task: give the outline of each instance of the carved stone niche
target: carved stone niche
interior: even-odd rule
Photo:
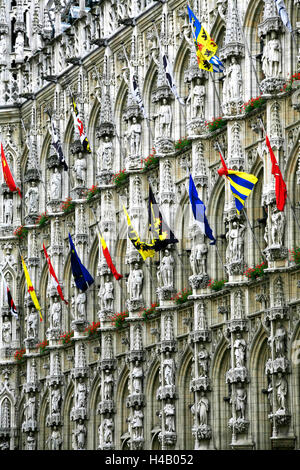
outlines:
[[[145,354],[144,350],[130,350],[128,354],[126,359],[129,363],[132,362],[138,361],[140,362],[144,361],[145,357],[144,359]]]
[[[100,124],[98,128],[96,128],[96,136],[98,139],[103,138],[107,136],[112,138],[115,134],[115,127],[113,123],[109,122],[104,122]]]
[[[265,369],[265,373],[268,374],[276,374],[280,372],[283,373],[288,373],[290,369],[290,363],[288,359],[284,357],[280,357],[273,360],[273,362],[271,358],[266,362]]]
[[[141,407],[145,405],[145,403],[146,403],[144,394],[139,393],[141,394],[132,394],[127,397],[126,404],[127,407],[133,407],[137,406]]]
[[[193,378],[190,384],[190,391],[192,392],[201,391],[205,391],[210,390],[210,381],[209,377],[200,377],[196,378]]]
[[[176,390],[175,385],[164,385],[166,386],[161,386],[158,388],[156,398],[160,400],[166,399],[168,398],[172,399],[176,397]]]
[[[113,400],[107,400],[99,402],[97,409],[97,413],[100,414],[111,414],[116,412]]]
[[[168,154],[172,154],[175,152],[173,139],[168,138],[164,137],[162,138],[158,138],[155,142],[155,147],[157,151],[157,154],[161,155]]]
[[[153,93],[152,94],[152,100],[154,103],[162,100],[165,99],[173,98],[173,95],[168,85],[164,85],[155,89]]]
[[[284,247],[270,247],[266,249],[262,252],[266,255],[267,261],[273,261],[286,259],[288,255],[288,248]]]
[[[246,367],[234,367],[236,368],[232,368],[226,372],[226,383],[228,383],[249,382],[249,378],[248,373]]]
[[[46,379],[47,386],[52,387],[55,385],[59,386],[62,385],[63,385],[63,381],[64,377],[62,373],[61,375],[53,376],[55,375],[47,376]]]
[[[284,410],[279,410],[274,414],[272,413],[268,415],[268,418],[273,422],[275,417],[276,424],[279,426],[287,425],[289,424],[291,419],[291,415],[286,413]]]
[[[77,332],[81,332],[82,333],[88,325],[88,324],[87,320],[73,320],[71,324],[72,329]]]
[[[83,150],[82,145],[80,139],[76,139],[73,143],[70,144],[70,151],[72,155],[79,153],[83,153]]]
[[[88,367],[76,367],[72,369],[71,373],[71,377],[74,379],[82,378],[86,378],[88,375],[89,371]]]
[[[71,411],[70,416],[71,421],[77,421],[81,419],[83,420],[87,419],[87,409],[84,407],[78,408],[74,407]]]
[[[192,331],[190,334],[191,341],[195,343],[200,342],[211,342],[211,331],[209,330],[195,330],[197,331]]]
[[[263,95],[264,94],[280,93],[282,88],[285,83],[285,79],[284,79],[277,77],[271,77],[265,79],[261,82],[260,87]]]
[[[24,181],[25,183],[30,182],[39,182],[40,180],[40,176],[39,172],[37,168],[28,168],[25,174]]]
[[[248,330],[247,321],[248,320],[238,319],[234,319],[227,322],[227,330],[229,333],[246,331]]]
[[[231,430],[236,432],[236,434],[239,434],[246,433],[248,429],[249,423],[250,425],[249,421],[245,420],[245,419],[240,417],[236,418],[231,417],[228,423],[228,426]]]
[[[104,187],[113,185],[112,184],[112,180],[113,172],[111,171],[102,170],[96,177],[99,187]]]
[[[174,432],[163,432],[165,433],[160,432],[158,436],[158,439],[160,443],[163,443],[170,446],[175,445],[175,444],[177,440],[177,434]]]
[[[207,287],[209,283],[209,276],[206,274],[201,274],[199,275],[194,275],[189,277],[189,283],[193,290],[194,289],[203,289]]]
[[[54,148],[51,146],[50,150],[49,155],[47,158],[47,168],[50,169],[59,168],[61,165],[59,161],[56,153]]]
[[[205,424],[202,424],[197,427],[195,426],[192,427],[192,432],[193,436],[199,440],[210,440],[212,436],[212,431],[210,426]]]
[[[128,299],[126,302],[127,307],[129,311],[129,313],[139,311],[144,308],[144,303],[142,299]]]
[[[141,114],[140,110],[138,106],[133,104],[127,107],[123,115],[123,120],[126,121],[127,121],[133,118],[134,117],[137,119],[141,118]]]
[[[288,307],[273,307],[264,312],[264,315],[265,321],[269,322],[273,320],[285,320],[289,318],[288,313]]]
[[[46,425],[49,426],[54,426],[54,425],[58,426],[62,424],[62,421],[60,413],[52,413],[51,415],[47,415],[46,420]]]
[[[99,364],[99,370],[112,370],[116,368],[116,360],[114,359],[102,359]]]
[[[159,343],[157,348],[158,352],[176,352],[177,350],[177,345],[176,340],[162,340],[161,343]]]
[[[278,15],[273,17],[270,17],[265,19],[262,23],[258,25],[258,34],[259,38],[266,36],[268,32],[276,31],[278,32],[282,30],[282,22]]]
[[[170,287],[163,286],[156,289],[157,294],[160,301],[169,300],[171,300],[171,298],[174,294],[176,291],[174,288]]]
[[[189,83],[198,78],[200,78],[202,83],[203,83],[204,80],[208,80],[209,76],[208,72],[202,69],[201,68],[200,70],[198,66],[194,67],[190,67],[184,71],[184,83]]]

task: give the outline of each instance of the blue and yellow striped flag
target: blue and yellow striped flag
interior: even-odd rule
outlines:
[[[243,208],[245,204],[246,199],[251,193],[255,185],[258,180],[257,177],[251,174],[230,169],[228,169],[223,159],[221,153],[220,156],[223,168],[219,169],[218,172],[220,176],[226,176],[230,183],[230,188],[234,197],[237,213],[240,214],[240,212]]]

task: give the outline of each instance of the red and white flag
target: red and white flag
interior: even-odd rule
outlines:
[[[43,247],[46,259],[48,264],[49,272],[53,286],[56,287],[58,293],[62,301],[64,301],[67,306],[68,304],[68,303],[64,298],[61,287],[59,283],[53,267],[49,256],[46,250],[44,243],[43,242]]]
[[[5,293],[7,302],[9,309],[10,314],[14,316],[14,317],[18,319],[18,314],[12,297],[11,292],[2,273],[1,273],[2,275]]]
[[[268,136],[266,134],[266,144],[269,150],[272,166],[272,174],[274,175],[275,179],[275,184],[276,202],[277,208],[279,211],[283,211],[284,209],[285,204],[287,196],[287,190],[286,185],[284,181],[279,167],[275,156],[270,143]]]
[[[19,189],[16,185],[10,169],[4,153],[4,151],[2,143],[1,144],[1,158],[3,173],[5,181],[10,191],[13,192],[17,191],[19,194],[22,199],[20,188]]]

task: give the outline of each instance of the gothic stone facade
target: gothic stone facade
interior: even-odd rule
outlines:
[[[299,267],[290,258],[288,251],[299,245],[299,230],[288,202],[284,214],[276,210],[274,180],[261,124],[262,120],[281,168],[296,216],[300,216],[299,91],[296,83],[284,89],[287,76],[299,71],[298,50],[299,0],[285,0],[295,33],[293,37],[285,31],[272,0],[237,0],[238,13],[233,0],[197,0],[189,3],[219,46],[218,54],[226,66],[226,74],[209,74],[198,68],[184,1],[153,2],[149,0],[56,1],[6,0],[0,1],[0,130],[5,153],[24,198],[10,192],[1,179],[0,264],[13,295],[20,319],[10,315],[1,289],[0,352],[0,447],[4,449],[242,449],[300,448],[299,359],[300,328]],[[137,232],[145,239],[148,233],[147,218],[148,182],[152,186],[156,199],[180,243],[144,262],[127,237],[127,227],[122,207],[124,203]],[[255,174],[259,180],[246,205],[257,245],[243,213],[238,217],[227,183],[216,173],[220,166],[218,144],[222,147],[228,166]],[[192,173],[218,243],[222,266],[215,250],[199,232],[192,215],[188,197],[188,173]],[[77,291],[71,275],[68,236],[71,232],[81,259],[96,281],[86,294]],[[162,46],[167,48],[180,96],[186,99],[185,115],[166,84],[159,52],[159,44],[153,20]],[[93,153],[84,153],[74,129],[70,95],[74,94]],[[128,89],[128,59],[137,76],[152,131]],[[39,320],[28,293],[20,260],[20,251],[24,256],[42,307],[43,323]],[[117,268],[125,276],[117,284],[99,251],[98,222]],[[51,143],[48,110],[57,128],[70,171],[61,169]],[[62,303],[50,283],[42,246],[44,242],[69,304]],[[242,272],[262,261],[262,255],[268,260],[264,276],[250,281]],[[261,93],[265,101],[261,107],[246,114],[242,104]],[[123,329],[117,329],[110,320],[114,312],[129,311]],[[213,132],[208,131],[204,121],[223,114],[224,126]],[[178,305],[170,298],[183,288],[192,289],[187,302]],[[229,280],[219,292],[208,287],[209,279],[225,279],[225,268]],[[157,164],[141,169],[141,162],[155,146]],[[112,183],[112,175],[125,168],[128,175],[120,186]],[[160,305],[146,322],[140,313],[154,302]],[[84,191],[96,183],[101,190],[88,202]],[[86,326],[101,321],[96,337],[87,337]],[[186,135],[192,143],[177,151],[173,142]],[[35,224],[37,216],[47,210],[49,221],[42,227]],[[61,209],[61,202],[70,196],[74,205],[66,214]],[[13,231],[23,224],[29,233],[20,241]],[[62,344],[59,337],[66,331],[75,332],[69,343]],[[245,44],[245,38],[254,61],[259,87]],[[36,345],[47,338],[49,345],[44,352]],[[22,360],[15,359],[15,352],[25,348]]]

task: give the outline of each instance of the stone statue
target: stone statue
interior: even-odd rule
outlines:
[[[196,83],[193,87],[191,92],[187,99],[187,103],[191,101],[191,117],[192,119],[199,118],[204,118],[205,95],[205,86],[201,84],[200,78],[196,78]]]
[[[84,292],[80,292],[77,296],[76,300],[76,304],[77,310],[76,308],[77,316],[77,320],[83,321],[81,320],[86,320],[86,299],[87,301],[86,293]]]
[[[87,431],[82,419],[80,419],[75,431],[73,431],[74,439],[73,446],[75,447],[74,450],[84,450],[85,446],[86,438]]]
[[[240,333],[237,333],[236,338],[237,338],[234,343],[233,348],[234,346],[234,351],[236,363],[235,366],[239,368],[241,367],[245,367],[246,344],[246,342],[242,337]]]
[[[62,397],[60,389],[59,389],[57,384],[55,384],[54,387],[51,392],[51,414],[59,414],[60,412],[60,408]]]
[[[2,339],[3,345],[7,345],[10,344],[11,340],[12,329],[11,326],[11,322],[8,316],[5,316],[3,320],[4,320],[2,324]]]
[[[36,398],[32,392],[28,397],[28,398],[24,405],[24,411],[25,421],[27,428],[35,428],[36,422],[35,423],[36,405]]]
[[[165,424],[165,431],[167,432],[174,433],[175,431],[175,406],[169,403],[167,404],[166,404],[164,408]]]
[[[174,364],[172,359],[166,359],[164,362],[164,385],[169,386],[173,386],[174,384],[175,377],[174,376]]]
[[[87,163],[85,158],[84,158],[82,153],[80,151],[77,158],[74,163],[73,170],[75,175],[76,185],[76,186],[85,187],[86,183],[86,179]]]
[[[282,211],[278,211],[275,205],[274,205],[271,216],[272,225],[271,226],[271,246],[281,246],[283,245],[283,241],[285,226],[285,216],[283,212]]]
[[[57,427],[58,426],[54,426],[50,439],[51,445],[51,450],[61,450],[62,440],[61,434]]]
[[[162,282],[164,287],[173,288],[174,286],[174,259],[169,250],[165,250],[165,253],[161,261],[158,273],[161,277]]]
[[[168,341],[172,341],[174,339],[173,326],[172,316],[167,316],[165,319],[164,339],[164,340]]]
[[[191,252],[190,259],[193,275],[206,274],[207,272],[207,259],[208,247],[206,243],[204,241],[204,235],[200,233],[199,238],[199,243],[195,243],[195,244]]]
[[[51,310],[51,323],[50,321],[51,328],[60,329],[61,327],[61,317],[62,307],[57,296],[55,296],[54,299]]]
[[[268,78],[276,78],[280,76],[281,70],[281,48],[280,41],[277,39],[275,30],[271,32],[271,39],[266,43],[263,50],[262,63],[262,69],[267,79]]]
[[[199,377],[207,377],[208,371],[208,366],[209,354],[205,347],[202,343],[200,343],[198,355],[198,369]]]
[[[99,291],[98,297],[99,296],[100,297],[101,307],[104,310],[108,311],[112,311],[113,309],[114,293],[114,289],[112,281],[108,281],[104,283]]]
[[[171,136],[172,115],[172,111],[171,106],[167,103],[167,99],[163,98],[162,104],[160,105],[158,114],[154,117],[158,117],[158,126],[159,130],[157,136],[158,137],[166,138],[170,138]]]
[[[141,124],[137,122],[137,118],[134,116],[131,123],[129,130],[126,132],[125,137],[128,145],[128,152],[131,156],[135,156],[140,155],[141,151],[141,130],[142,132]]]
[[[226,233],[226,238],[229,239],[228,252],[226,249],[226,262],[229,264],[235,262],[243,262],[244,235],[246,227],[242,224],[238,224],[235,220],[232,225],[232,229]]]
[[[4,197],[4,223],[7,225],[12,225],[13,221],[13,200],[7,193]]]
[[[113,398],[113,390],[114,382],[112,374],[106,368],[105,373],[105,375],[103,383],[103,399],[106,401],[112,400]]]
[[[197,306],[197,329],[200,330],[206,330],[207,328],[207,322],[205,309],[205,305],[203,301],[201,301]]]
[[[30,431],[28,436],[27,439],[27,450],[36,450],[36,439],[32,431]]]
[[[29,214],[34,214],[38,213],[39,209],[39,191],[34,181],[32,181],[30,186],[26,194],[25,195],[25,202],[28,215]]]
[[[128,279],[128,291],[130,295],[130,299],[133,300],[137,300],[141,299],[142,288],[143,284],[143,272],[141,268],[140,270],[138,263],[135,263],[134,267],[130,272]]]
[[[19,31],[15,42],[15,50],[16,60],[17,62],[22,61],[23,61],[24,57],[24,38],[23,33]]]
[[[287,381],[281,372],[278,372],[278,377],[275,384],[276,389],[277,403],[279,407],[277,411],[283,410],[285,414],[286,412],[286,399],[288,387],[288,385]]]
[[[112,165],[113,161],[112,157],[113,149],[113,145],[109,137],[105,135],[105,138],[101,145],[101,169],[104,171],[108,171],[112,169]]]
[[[279,323],[276,329],[274,338],[275,348],[275,353],[276,357],[283,357],[285,356],[286,348],[286,338],[287,334],[285,329],[283,325]]]
[[[133,390],[134,394],[141,394],[142,392],[142,387],[143,371],[142,367],[138,365],[138,362],[136,362],[136,364],[132,372],[132,382]]]
[[[36,338],[38,335],[38,314],[36,310],[32,307],[30,312],[28,316],[27,317],[27,337],[30,338]]]
[[[228,97],[230,101],[236,101],[241,100],[242,89],[242,85],[243,81],[242,80],[241,67],[237,62],[235,57],[233,56],[231,59],[231,63],[228,69],[227,75],[228,77]]]
[[[237,417],[240,417],[241,419],[245,419],[245,412],[247,396],[247,393],[245,389],[242,385],[241,383],[238,383],[235,391],[234,400],[233,398],[234,402],[235,409],[237,413]]]
[[[138,440],[143,439],[143,420],[144,416],[142,410],[134,410],[133,415],[131,419],[131,427],[133,431],[133,439],[137,439]]]
[[[51,176],[50,185],[50,199],[53,200],[59,200],[61,197],[61,187],[62,177],[60,172],[59,172],[57,167],[55,167],[54,171]]]
[[[100,447],[103,447],[103,443],[106,446],[114,444],[113,443],[113,436],[114,424],[112,419],[110,418],[106,418],[101,424],[98,429]]]
[[[133,336],[134,336],[133,341],[133,350],[137,351],[141,351],[143,349],[142,338],[142,332],[140,327],[138,326],[134,329]]]
[[[208,398],[205,396],[205,392],[202,390],[200,393],[200,398],[198,403],[199,423],[201,425],[207,425],[208,423],[209,402]]]
[[[86,408],[87,400],[87,387],[85,383],[84,384],[83,379],[81,376],[77,385],[76,395],[75,396],[76,408]]]

